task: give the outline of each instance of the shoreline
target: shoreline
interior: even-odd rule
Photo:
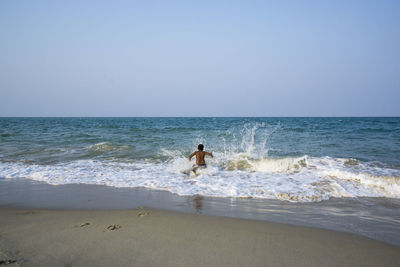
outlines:
[[[238,266],[242,265],[255,266],[263,265],[276,266],[353,266],[358,265],[381,266],[398,266],[400,262],[400,247],[395,246],[354,234],[308,227],[271,222],[183,213],[145,208],[125,210],[67,210],[45,209],[19,209],[2,206],[0,210],[0,221],[2,226],[0,242],[1,260],[10,260],[21,266],[84,266],[141,265],[164,266],[200,266],[209,265]]]
[[[153,209],[192,214],[200,214],[213,216],[237,218],[280,223],[346,232],[364,236],[400,247],[400,199],[373,199],[369,198],[361,199],[336,199],[315,203],[293,203],[276,200],[217,198],[198,196],[179,196],[166,191],[159,191],[141,188],[118,188],[98,185],[78,184],[59,185],[55,186],[44,183],[22,178],[16,179],[8,179],[0,178],[0,206],[22,209],[89,210],[127,210],[136,209],[142,205]]]

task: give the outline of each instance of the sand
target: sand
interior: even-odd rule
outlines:
[[[352,234],[306,227],[250,220],[180,213],[143,208],[132,210],[66,210],[20,209],[0,207],[0,265],[17,266],[400,266],[400,247]]]

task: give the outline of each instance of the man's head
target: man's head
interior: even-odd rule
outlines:
[[[204,145],[203,144],[199,144],[198,146],[198,150],[201,151],[205,150],[204,149]]]

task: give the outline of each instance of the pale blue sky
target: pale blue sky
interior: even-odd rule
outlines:
[[[400,116],[400,1],[350,1],[165,1],[27,1],[1,0],[0,8],[0,116]]]

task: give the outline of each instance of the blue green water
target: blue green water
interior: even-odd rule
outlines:
[[[248,197],[287,200],[295,202],[321,201],[334,197],[377,197],[400,198],[400,118],[0,118],[0,177],[33,179],[53,184],[84,183],[123,187],[142,187],[165,190],[181,195],[192,195],[196,194],[219,197]],[[203,143],[207,151],[213,152],[216,157],[207,159],[208,168],[195,177],[189,172],[192,165],[187,159],[188,155],[196,149],[199,143]]]

